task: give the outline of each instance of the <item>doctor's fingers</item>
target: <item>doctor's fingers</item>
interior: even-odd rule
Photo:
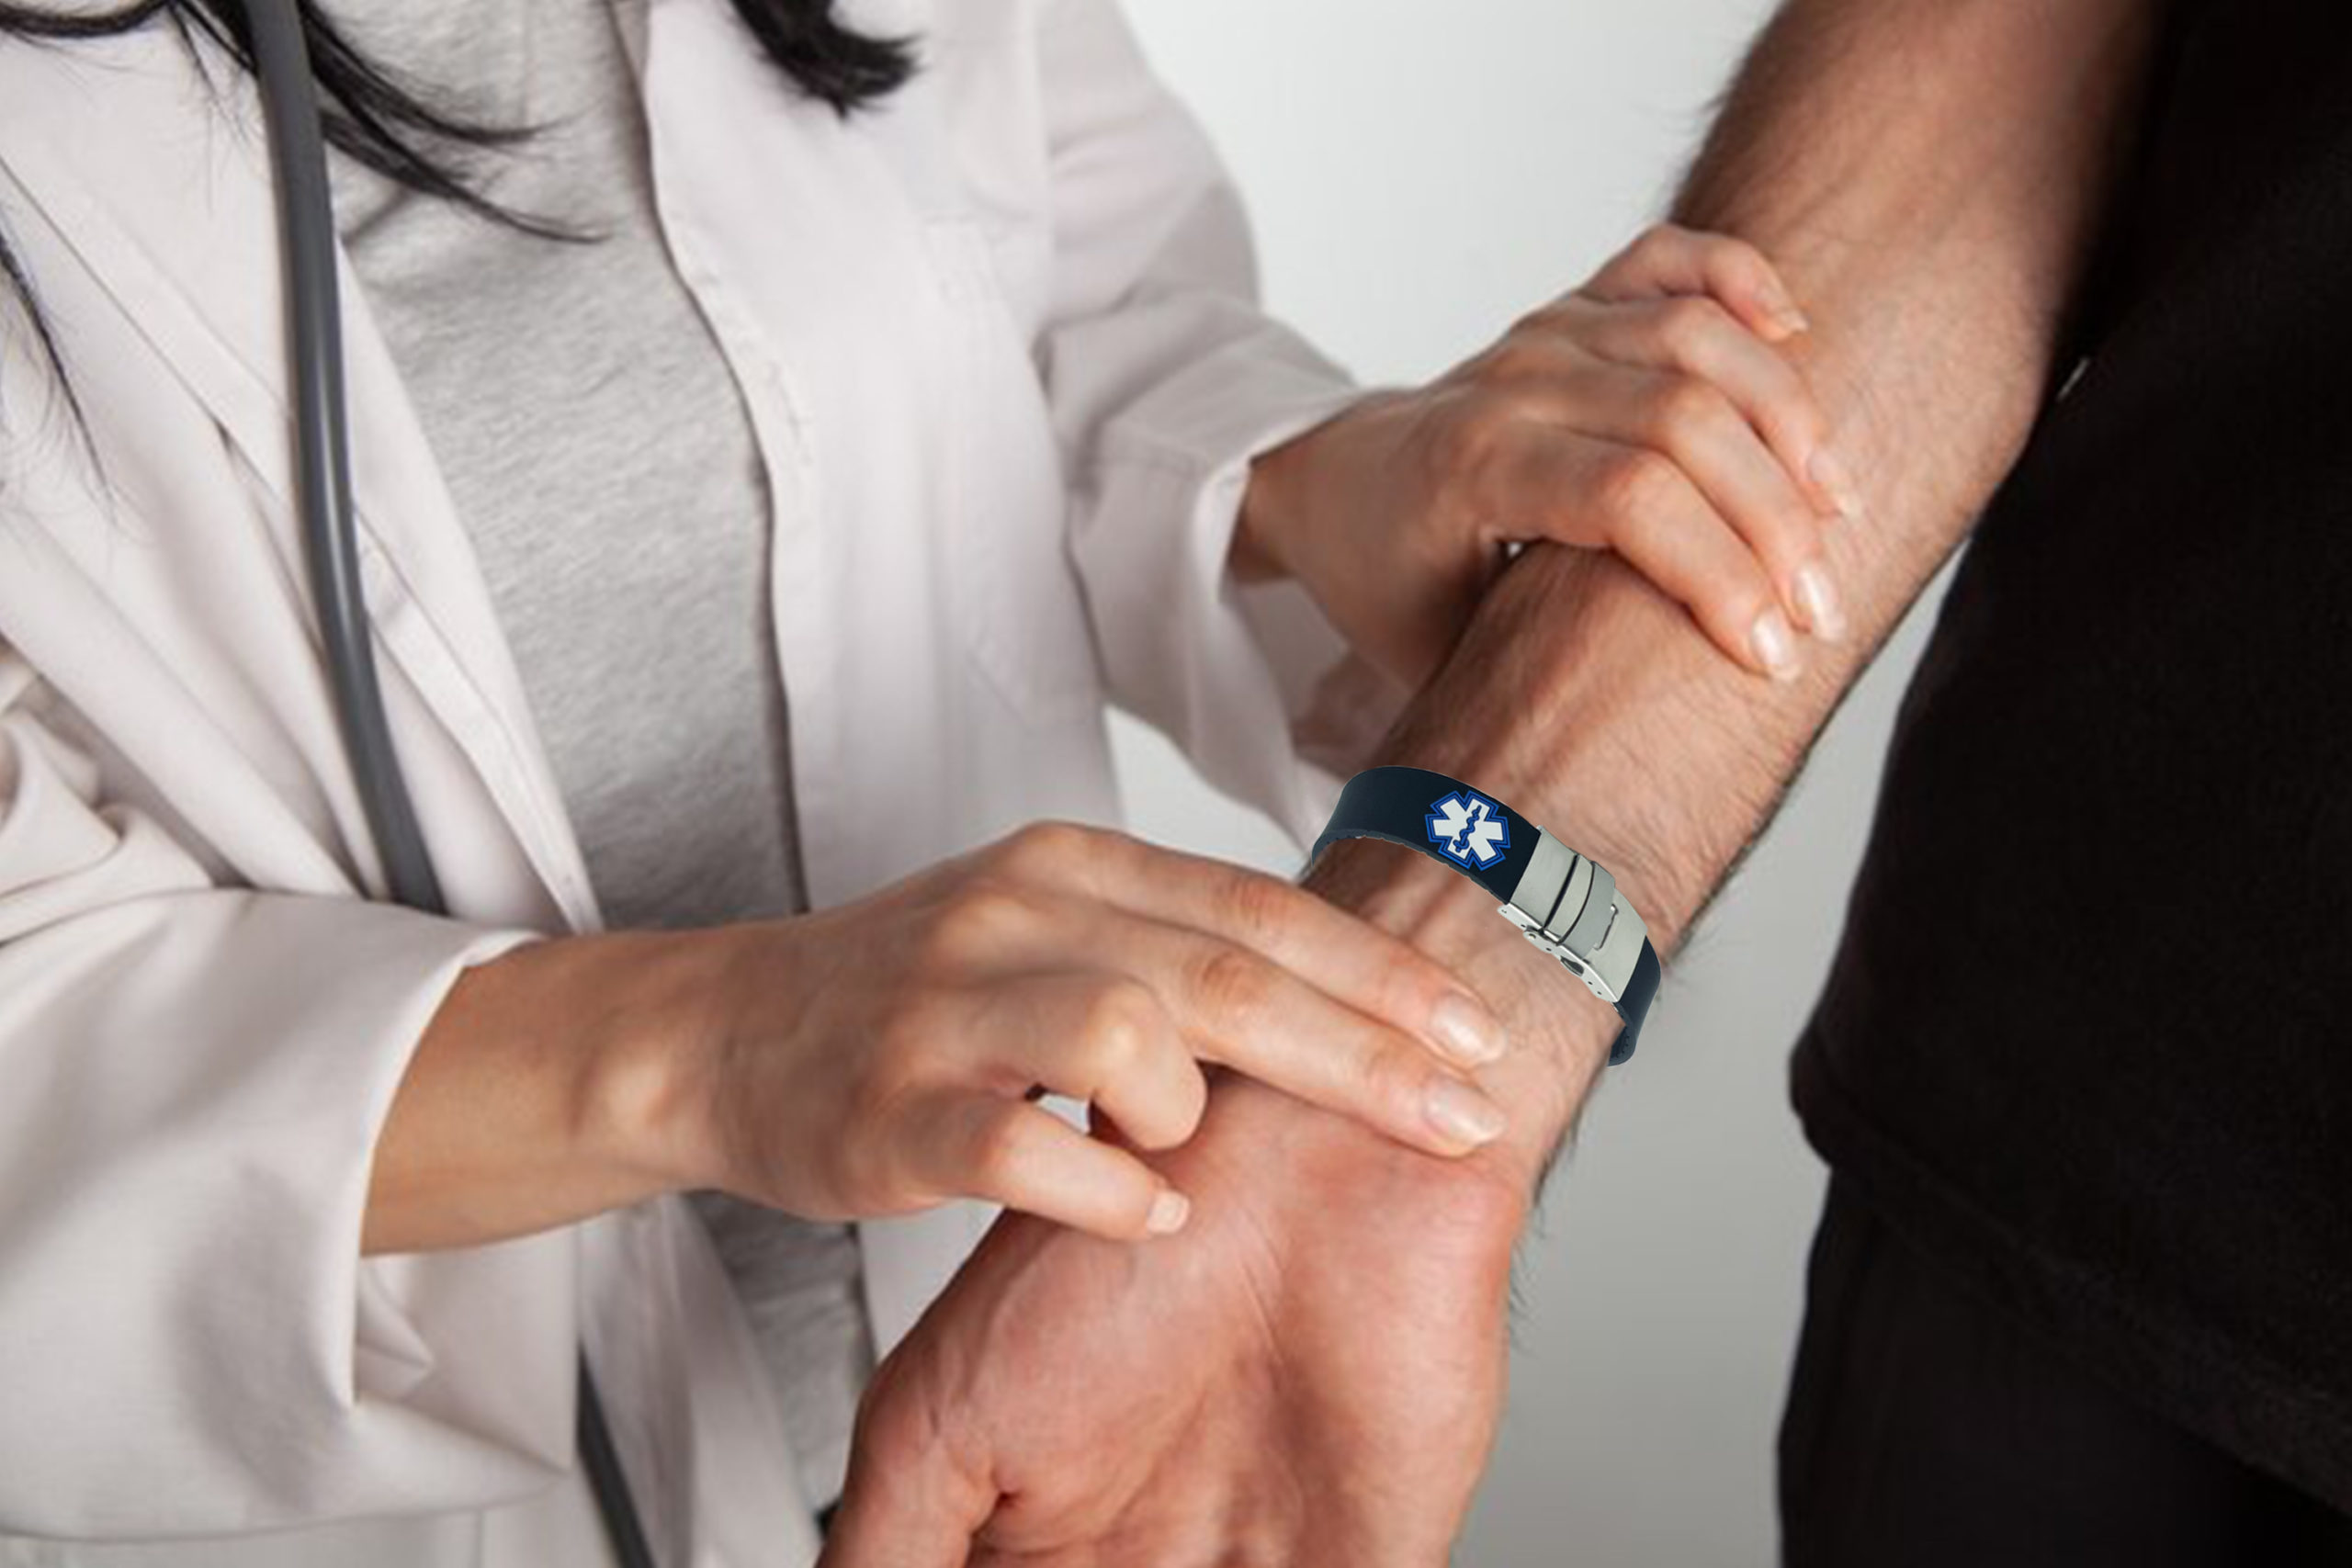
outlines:
[[[1152,986],[1133,974],[1108,969],[1073,970],[988,986],[965,1025],[989,1070],[1091,1105],[1110,1117],[1127,1138],[1143,1150],[1172,1148],[1192,1138],[1207,1107],[1207,1080],[1181,1028]],[[1072,953],[1073,966],[1085,962],[1085,954]]]
[[[1756,246],[1734,237],[1667,223],[1652,226],[1611,258],[1577,293],[1595,300],[1620,300],[1673,295],[1707,295],[1718,300],[1767,342],[1781,342],[1806,330],[1808,323],[1776,265]]]
[[[1478,1087],[1441,1060],[1423,1041],[1330,995],[1259,952],[1207,932],[1112,910],[1092,920],[1080,949],[1069,955],[1140,980],[1194,1056],[1219,1064],[1431,1154],[1456,1157],[1490,1143],[1505,1130],[1505,1113]],[[1142,1077],[1142,1055],[1153,1047],[1145,1029],[1122,1028],[1107,1057],[1100,1033],[1076,1055],[1123,1132],[1146,1147],[1161,1146],[1109,1099],[1107,1089],[1127,1072]]]
[[[1680,373],[1589,362],[1564,385],[1552,411],[1533,404],[1510,436],[1498,438],[1479,477],[1483,513],[1513,532],[1623,548],[1625,533],[1670,485],[1655,468],[1674,468],[1746,545],[1784,606],[1805,626],[1832,640],[1842,635],[1844,617],[1824,558],[1827,523],[1729,400],[1708,382]],[[1589,447],[1594,442],[1645,455],[1596,463]],[[1724,581],[1724,586],[1744,593],[1753,580],[1753,571]]]
[[[1072,891],[1141,918],[1190,928],[1257,953],[1334,998],[1419,1038],[1450,1060],[1465,1066],[1483,1066],[1502,1055],[1508,1043],[1502,1023],[1454,972],[1410,944],[1289,882],[1216,860],[1161,848],[1124,834],[1062,824],[1045,824],[1018,833],[996,848],[999,867],[1035,885]]]
[[[1804,574],[1822,555],[1831,505],[1819,500],[1736,396],[1705,377],[1671,367],[1621,363],[1600,355],[1584,336],[1526,333],[1491,357],[1482,399],[1467,401],[1454,417],[1487,426],[1481,436],[1459,444],[1477,458],[1464,468],[1479,514],[1506,526],[1523,524],[1555,497],[1528,490],[1529,444],[1595,436],[1624,446],[1647,448],[1679,465],[1762,561],[1789,609],[1806,621],[1826,576],[1808,593]],[[1561,513],[1566,531],[1539,530],[1569,544],[1615,543],[1590,531],[1617,522],[1605,493]],[[1808,434],[1790,437],[1800,452],[1817,452]],[[1834,595],[1827,608],[1827,633],[1838,630]],[[1549,454],[1537,452],[1535,468],[1548,467]]]
[[[1507,515],[1515,534],[1532,531],[1574,543],[1602,541],[1664,593],[1688,608],[1703,631],[1733,660],[1778,680],[1793,679],[1801,667],[1793,626],[1781,602],[1782,596],[1750,547],[1676,461],[1653,449],[1582,437],[1527,442],[1513,458],[1521,502]]]
[[[1586,350],[1615,364],[1684,373],[1720,391],[1757,432],[1821,513],[1851,517],[1861,510],[1849,479],[1829,448],[1829,421],[1807,379],[1787,355],[1758,336],[1717,301],[1702,297],[1600,303],[1572,298],[1558,309],[1558,322]]]
[[[1136,1241],[1181,1230],[1190,1215],[1189,1201],[1136,1155],[1083,1133],[1046,1108],[1020,1099],[944,1087],[922,1092],[909,1102],[892,1135],[900,1139],[908,1177],[941,1198],[972,1198],[997,1203],[1115,1241]]]

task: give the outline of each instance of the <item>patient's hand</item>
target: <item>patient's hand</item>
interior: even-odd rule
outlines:
[[[824,1560],[826,1568],[942,1568],[1019,1562],[1047,1568],[1435,1567],[1445,1562],[1490,1443],[1504,1381],[1510,1255],[1527,1207],[1527,1183],[1486,1163],[1434,1160],[1241,1079],[1224,1081],[1197,1138],[1161,1163],[1197,1199],[1193,1224],[1180,1236],[1134,1246],[1105,1242],[1024,1217],[1007,1216],[880,1373],[862,1415],[851,1485]]]
[[[1505,1138],[1466,1159],[1436,1159],[1238,1076],[1219,1079],[1199,1134],[1153,1162],[1196,1199],[1192,1224],[1180,1235],[1132,1245],[1104,1242],[1024,1217],[1006,1217],[879,1373],[863,1410],[848,1493],[825,1568],[954,1568],[966,1562],[1076,1568],[1441,1568],[1462,1524],[1494,1433],[1505,1376],[1509,1264],[1541,1170],[1614,1035],[1615,1017],[1521,941],[1473,885],[1390,845],[1342,844],[1322,857],[1310,885],[1448,963],[1510,1023],[1513,1050],[1478,1077],[1513,1118]]]

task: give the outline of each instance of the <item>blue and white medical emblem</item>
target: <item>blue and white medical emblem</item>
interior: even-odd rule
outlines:
[[[1501,858],[1510,842],[1508,822],[1495,803],[1469,790],[1459,790],[1434,802],[1425,820],[1428,839],[1448,856],[1464,865],[1481,870],[1491,866]]]

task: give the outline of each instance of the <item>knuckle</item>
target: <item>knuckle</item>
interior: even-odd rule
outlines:
[[[1148,987],[1128,977],[1106,981],[1088,997],[1080,1024],[1080,1044],[1098,1084],[1125,1077],[1141,1065],[1148,1051],[1159,1003]]]
[[[1526,318],[1485,355],[1478,379],[1491,385],[1510,387],[1548,378],[1556,372],[1556,356],[1542,339],[1549,330],[1547,312],[1540,311]]]
[[[1271,877],[1245,873],[1233,875],[1223,887],[1218,904],[1228,931],[1238,940],[1261,947],[1279,939],[1292,925],[1296,918],[1295,890]]]
[[[1228,1018],[1248,1016],[1261,1010],[1271,995],[1270,967],[1262,961],[1238,948],[1219,943],[1190,964],[1190,987],[1208,1012]]]
[[[1034,912],[1030,899],[1012,884],[992,877],[970,882],[936,913],[927,945],[927,956],[936,963],[955,964],[997,948],[1026,927]]]
[[[1690,237],[1690,231],[1674,223],[1660,221],[1645,228],[1626,248],[1625,255],[1645,263],[1652,263],[1687,243]]]
[[[1606,458],[1598,477],[1594,500],[1599,511],[1621,525],[1637,528],[1646,526],[1670,504],[1682,481],[1679,467],[1661,454],[1647,449],[1634,448],[1623,450]]]
[[[1140,1149],[1159,1151],[1181,1146],[1196,1133],[1205,1114],[1207,1091],[1204,1078],[1195,1070],[1181,1080],[1172,1078],[1165,1086],[1156,1086],[1149,1096],[1131,1096],[1118,1111],[1118,1123],[1123,1135]]]
[[[1657,344],[1673,362],[1690,368],[1704,359],[1711,345],[1730,321],[1728,314],[1714,299],[1697,297],[1679,297],[1660,304],[1654,313],[1652,328]]]
[[[970,1172],[977,1182],[992,1190],[1002,1190],[1017,1182],[1026,1149],[1025,1121],[1035,1112],[1025,1104],[1009,1104],[989,1111],[975,1124],[969,1150]]]
[[[1681,375],[1666,379],[1654,395],[1651,412],[1654,437],[1663,440],[1682,441],[1713,435],[1723,430],[1724,419],[1733,412],[1724,394],[1711,383],[1698,376]]]
[[[1205,1117],[1208,1095],[1206,1078],[1195,1069],[1185,1076],[1167,1116],[1167,1124],[1148,1146],[1174,1147],[1188,1142],[1198,1131]]]
[[[1577,295],[1570,292],[1528,310],[1514,321],[1496,349],[1514,345],[1524,347],[1528,340],[1559,333],[1566,324]]]
[[[1068,822],[1049,821],[1025,825],[1001,841],[1000,863],[1008,871],[1039,876],[1049,875],[1080,863],[1093,848],[1093,840],[1098,835],[1080,826]]]
[[[1402,940],[1385,936],[1377,951],[1385,959],[1375,997],[1385,1017],[1396,1020],[1427,1018],[1445,998],[1460,994],[1476,995],[1476,989],[1446,964]]]
[[[1762,251],[1747,240],[1732,235],[1711,232],[1697,236],[1710,262],[1725,272],[1736,276],[1745,282],[1758,282],[1772,270]]]

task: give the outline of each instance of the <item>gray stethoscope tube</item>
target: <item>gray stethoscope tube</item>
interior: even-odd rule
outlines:
[[[296,0],[246,0],[255,72],[268,129],[288,298],[300,504],[310,581],[343,737],[368,822],[394,900],[429,913],[446,913],[444,897],[390,732],[364,597],[353,506],[337,267],[337,240],[320,116],[303,24]],[[653,1568],[653,1561],[583,1353],[579,1363],[577,1400],[579,1448],[611,1541],[623,1568]]]

